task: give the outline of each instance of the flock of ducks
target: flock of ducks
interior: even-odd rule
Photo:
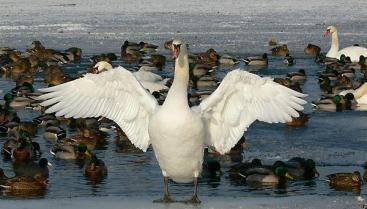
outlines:
[[[57,160],[73,160],[83,165],[83,174],[90,180],[97,183],[104,179],[107,174],[107,168],[104,162],[94,154],[93,150],[103,145],[108,138],[108,134],[112,129],[118,137],[118,142],[131,149],[140,152],[129,141],[127,135],[112,121],[104,117],[81,119],[75,119],[53,114],[46,114],[43,106],[37,98],[44,94],[35,90],[32,84],[37,73],[42,72],[43,80],[46,87],[53,87],[81,77],[85,74],[68,75],[63,71],[63,66],[72,62],[80,62],[83,54],[80,48],[74,47],[61,51],[45,48],[40,41],[34,41],[24,56],[19,51],[9,48],[0,48],[0,65],[2,73],[5,77],[13,80],[17,85],[9,92],[5,93],[4,100],[0,110],[0,134],[7,136],[7,140],[3,143],[1,154],[13,166],[14,177],[7,177],[0,168],[0,187],[5,190],[27,194],[47,189],[50,164],[47,159],[41,157],[43,151],[39,144],[33,140],[39,129],[43,129],[43,138],[54,145],[50,151]],[[303,50],[306,55],[314,56],[316,63],[324,66],[324,70],[318,73],[320,87],[322,94],[320,99],[312,103],[316,109],[323,111],[365,110],[363,105],[367,105],[366,62],[367,53],[363,54],[363,47],[355,46],[339,51],[336,41],[336,28],[332,26],[327,28],[326,35],[331,34],[333,38],[332,47],[326,55],[322,53],[320,47],[310,44]],[[287,181],[304,180],[309,180],[319,176],[315,162],[311,159],[296,157],[284,162],[278,161],[271,165],[263,165],[261,160],[255,159],[250,162],[238,162],[231,166],[228,172],[230,177],[250,184],[273,185],[284,185]],[[216,76],[216,71],[219,65],[228,66],[236,65],[241,61],[250,66],[268,66],[268,53],[258,56],[250,56],[241,60],[229,55],[220,55],[213,49],[209,49],[201,54],[188,54],[188,60],[190,72],[188,102],[190,106],[195,106],[213,93],[220,83]],[[156,53],[158,46],[143,42],[137,43],[125,41],[121,47],[121,60],[125,63],[134,64],[133,74],[143,87],[149,91],[157,100],[159,104],[163,104],[173,81],[172,77],[163,77],[155,73],[162,70],[169,60],[166,56]],[[362,178],[360,173],[358,171],[351,173],[335,173],[326,177],[332,187],[344,189],[360,188],[363,182],[363,178],[367,180],[367,171]],[[99,74],[113,69],[113,62],[119,58],[113,53],[95,55],[90,58],[91,63],[90,68],[86,69],[86,73]],[[205,152],[204,156],[202,178],[215,178],[222,174],[220,163],[216,159],[217,149],[210,147]],[[302,69],[296,72],[288,73],[285,78],[277,78],[273,81],[298,92],[302,93],[302,85],[307,79],[306,71]],[[287,45],[280,45],[271,49],[271,56],[283,56],[284,64],[290,66],[295,64],[295,59],[291,56]],[[30,121],[21,121],[16,112],[22,108],[40,112],[39,116]],[[307,123],[309,116],[299,110],[299,116],[286,123],[289,126],[301,127]],[[244,140],[240,140],[227,155],[239,157],[242,150]],[[163,44],[166,49],[174,48],[174,41],[170,40]],[[277,40],[271,39],[268,45],[277,45]],[[356,50],[361,52],[357,61],[355,57]],[[73,130],[75,134],[70,134],[66,129]]]

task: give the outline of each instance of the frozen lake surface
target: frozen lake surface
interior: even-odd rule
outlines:
[[[221,53],[228,53],[240,58],[248,54],[261,54],[268,51],[267,41],[270,36],[276,37],[283,43],[287,43],[291,52],[296,58],[296,66],[286,67],[280,58],[270,57],[269,68],[257,71],[261,75],[270,75],[276,77],[284,77],[286,73],[304,68],[309,77],[302,89],[308,94],[307,101],[318,99],[320,95],[316,74],[322,68],[314,63],[312,58],[303,55],[303,48],[309,43],[317,44],[325,51],[329,50],[330,39],[321,37],[327,25],[337,25],[341,46],[348,46],[356,43],[367,46],[367,17],[366,13],[367,1],[350,0],[346,3],[340,0],[310,1],[273,0],[213,1],[186,1],[170,0],[148,1],[104,0],[103,4],[85,0],[66,0],[62,1],[40,0],[33,0],[31,6],[27,0],[10,1],[0,0],[2,11],[0,17],[0,46],[9,46],[24,51],[33,40],[41,40],[45,46],[61,50],[72,46],[81,47],[84,51],[84,59],[80,65],[65,65],[67,72],[74,73],[88,66],[87,57],[93,54],[105,52],[114,52],[119,53],[121,45],[125,40],[136,41],[147,41],[160,45],[159,53],[169,54],[163,48],[163,42],[175,37],[184,38],[190,45],[190,51],[201,52],[211,47]],[[231,181],[226,174],[217,181],[200,183],[199,193],[204,203],[198,208],[360,208],[356,196],[367,196],[366,186],[362,187],[361,194],[332,190],[323,179],[329,173],[359,170],[364,171],[361,166],[367,159],[367,143],[366,112],[325,113],[312,110],[311,105],[306,104],[306,112],[312,116],[307,126],[302,128],[288,128],[281,124],[274,125],[261,123],[254,123],[245,134],[249,147],[244,153],[245,159],[259,158],[269,163],[279,160],[286,160],[297,155],[314,159],[321,176],[313,181],[303,182],[290,182],[286,188],[255,188]],[[123,153],[116,145],[112,134],[106,147],[95,152],[108,166],[109,175],[101,184],[93,185],[85,179],[79,166],[72,162],[56,161],[46,151],[45,155],[54,165],[51,173],[49,190],[41,197],[26,201],[22,198],[6,195],[0,196],[0,208],[49,208],[51,204],[56,208],[62,208],[62,203],[79,208],[166,208],[166,206],[151,204],[151,200],[160,197],[163,190],[161,173],[152,151],[144,154]],[[181,200],[192,193],[192,185],[172,184],[170,188],[172,193]],[[52,144],[45,141],[40,130],[34,140],[40,143],[43,150],[49,150]],[[1,78],[0,85],[1,91],[6,92],[15,86],[14,82]],[[23,120],[30,120],[39,114],[25,109],[19,113]],[[0,165],[11,177],[11,163],[1,161]],[[219,74],[225,74],[229,68],[219,69]],[[186,208],[181,204],[173,204],[173,208]],[[165,70],[169,72],[173,65],[168,64]],[[39,80],[35,85],[40,87],[44,84]],[[0,144],[6,139],[0,137]],[[238,67],[246,69],[241,63]]]

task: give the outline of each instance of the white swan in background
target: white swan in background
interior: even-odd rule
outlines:
[[[49,106],[45,113],[56,113],[56,116],[61,116],[78,118],[83,117],[95,117],[102,116],[115,121],[126,134],[134,145],[145,152],[151,143],[164,177],[165,189],[164,197],[156,201],[163,202],[172,202],[168,189],[168,178],[178,182],[194,182],[195,188],[193,197],[188,202],[199,203],[197,192],[198,178],[202,169],[204,146],[213,146],[221,154],[228,152],[239,140],[250,125],[257,120],[272,123],[292,121],[292,117],[298,117],[297,111],[303,110],[302,105],[306,103],[301,97],[306,96],[274,82],[269,78],[262,78],[254,74],[239,70],[234,70],[226,75],[218,88],[198,106],[190,108],[188,102],[189,64],[186,42],[179,40],[174,40],[172,46],[173,54],[175,58],[175,71],[173,83],[163,104],[159,106],[155,98],[144,89],[130,71],[120,67],[98,74],[87,74],[83,77],[60,85],[39,90],[48,93],[41,96],[43,106]]]
[[[358,46],[352,46],[344,48],[339,51],[339,42],[337,32],[337,30],[335,26],[328,26],[324,34],[324,36],[332,35],[331,36],[332,40],[330,49],[326,55],[326,57],[340,59],[340,56],[344,54],[346,57],[350,57],[352,62],[359,62],[360,56],[362,55],[366,57],[367,57],[367,48],[362,47]]]

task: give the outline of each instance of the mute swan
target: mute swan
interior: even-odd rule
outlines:
[[[366,57],[367,55],[367,48],[362,47],[358,46],[352,46],[339,50],[339,42],[337,32],[337,30],[335,26],[328,26],[324,34],[324,36],[332,35],[331,36],[332,40],[330,49],[326,55],[326,57],[339,59],[341,55],[345,54],[344,55],[350,58],[352,62],[359,62],[360,56],[362,55]]]
[[[50,106],[45,112],[50,113],[55,112],[57,117],[63,115],[67,118],[93,117],[102,116],[115,121],[126,134],[134,145],[145,152],[151,143],[164,177],[165,191],[164,197],[156,202],[172,202],[168,189],[168,179],[181,183],[194,182],[195,187],[193,197],[186,202],[195,203],[200,203],[197,194],[198,178],[201,172],[205,145],[212,146],[221,154],[228,152],[243,135],[244,131],[256,120],[272,123],[286,122],[299,115],[296,110],[303,110],[302,105],[306,103],[301,97],[307,96],[273,82],[271,78],[263,78],[245,71],[235,70],[227,74],[218,88],[198,106],[190,108],[188,102],[189,67],[187,45],[181,40],[174,40],[172,46],[173,55],[175,59],[175,69],[174,80],[164,103],[160,107],[155,98],[144,89],[131,72],[121,67],[116,68],[99,74],[87,74],[82,78],[60,85],[39,90],[48,93],[41,96],[43,106]]]

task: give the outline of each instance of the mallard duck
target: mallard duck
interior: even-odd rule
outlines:
[[[161,70],[166,63],[166,56],[159,54],[151,54],[150,56],[149,54],[148,60],[152,62],[153,66],[154,66]]]
[[[293,72],[287,73],[287,78],[288,78],[292,81],[298,82],[302,82],[306,80],[307,79],[306,74],[304,69],[301,69],[297,72]]]
[[[36,135],[38,129],[37,124],[33,123],[35,122],[27,121],[22,121],[24,122],[20,122],[18,126],[20,131],[21,130],[27,132],[31,137],[32,135],[32,137]]]
[[[284,57],[283,63],[287,65],[288,66],[293,66],[295,63],[295,59],[291,56],[292,55],[286,54],[285,59]]]
[[[128,62],[133,62],[138,61],[141,55],[139,51],[140,49],[140,48],[139,44],[132,42],[125,41],[123,45],[121,47],[121,57],[123,61]]]
[[[46,158],[41,158],[38,163],[36,163],[32,161],[29,162],[24,164],[13,164],[13,169],[16,176],[28,176],[33,177],[37,175],[39,175],[45,178],[48,178],[49,176],[49,170],[48,166],[52,166],[48,161]]]
[[[312,44],[308,44],[306,48],[304,48],[304,53],[307,55],[312,55],[316,56],[317,55],[321,52],[321,48],[318,46]]]
[[[19,139],[19,144],[17,148],[13,150],[12,151],[12,155],[13,163],[17,164],[20,163],[26,163],[30,161],[32,156],[32,152],[26,139],[22,138]]]
[[[367,103],[367,83],[364,83],[363,85],[358,88],[354,90],[349,90],[343,91],[338,94],[342,95],[345,95],[349,93],[353,94],[358,104],[366,105]]]
[[[295,157],[285,162],[285,167],[287,168],[288,172],[292,177],[293,179],[298,180],[308,180],[318,176],[320,175],[316,169],[316,165],[313,159],[306,159],[299,157]]]
[[[244,61],[246,65],[257,66],[264,66],[268,65],[268,57],[266,53],[265,53],[261,56],[253,56],[247,57]]]
[[[302,113],[304,112],[299,111],[298,114],[299,112],[299,117],[295,117],[297,118],[292,117],[292,121],[286,123],[287,126],[299,127],[306,126],[304,125],[308,122],[309,118],[308,114]]]
[[[212,66],[216,66],[218,61],[219,61],[219,56],[217,52],[213,49],[211,48],[206,51],[207,52],[201,53],[196,57],[195,62],[197,64],[206,64]]]
[[[34,92],[34,88],[32,84],[27,82],[21,85],[14,87],[11,91],[12,94],[16,96],[25,96],[30,93],[33,93]]]
[[[351,79],[355,78],[355,69],[353,68],[348,68],[350,69],[345,69],[341,71],[339,71],[339,73],[340,75]]]
[[[291,80],[288,78],[274,78],[273,81],[282,85],[288,87],[291,85]]]
[[[122,131],[120,127],[116,127],[116,143],[119,148],[119,152],[120,151],[124,153],[143,153],[141,150],[134,146],[128,138],[126,134]]]
[[[340,95],[336,95],[331,98],[326,98],[315,101],[311,103],[315,108],[323,111],[332,112],[338,112],[343,111],[343,106],[342,101],[343,99]]]
[[[84,160],[90,158],[91,154],[86,145],[83,144],[73,145],[56,144],[52,149],[50,152],[51,154],[55,156],[56,159],[69,160]]]
[[[9,106],[12,108],[17,109],[21,109],[31,105],[34,100],[31,99],[26,97],[16,97],[10,102]]]
[[[339,93],[343,92],[342,95],[345,95],[347,93],[352,93],[353,91],[353,83],[351,79],[345,76],[339,76],[338,79],[333,82],[334,83],[332,88],[332,92],[336,94],[341,94]]]
[[[59,122],[56,117],[52,114],[45,114],[41,115],[33,119],[32,121],[39,126],[46,126],[47,124],[51,124],[55,126],[55,125],[59,125]]]
[[[24,58],[21,58],[12,63],[11,72],[12,75],[20,75],[18,74],[29,72],[31,68],[31,64],[28,59]],[[13,76],[11,77],[14,79],[17,77]]]
[[[283,44],[285,45],[275,47],[271,49],[273,57],[274,56],[285,56],[290,53],[289,52],[288,48],[286,44]]]
[[[201,175],[202,178],[207,179],[214,179],[220,177],[221,174],[222,176],[221,166],[218,160],[217,160],[213,157],[209,156],[207,147],[205,150],[204,148],[204,152],[203,169]]]
[[[142,53],[153,53],[157,51],[158,46],[156,46],[156,45],[144,42],[140,42],[139,44],[140,48],[139,51]]]
[[[49,85],[58,85],[63,83],[69,80],[69,79],[64,72],[61,67],[54,65],[44,68],[45,75],[44,82]]]
[[[0,185],[1,188],[8,190],[32,190],[30,191],[39,190],[43,190],[47,189],[48,184],[48,180],[40,175],[36,175],[35,177],[23,176],[9,178],[3,182],[4,183]]]
[[[234,65],[240,62],[234,57],[226,54],[221,56],[220,56],[219,60],[219,64],[224,65]]]
[[[288,173],[287,169],[283,166],[276,166],[276,167],[272,169],[268,167],[262,166],[258,167],[251,168],[244,172],[243,174],[241,173],[246,180],[247,183],[251,183],[265,185],[275,185],[282,184],[286,183],[287,179],[293,180],[293,177]]]
[[[15,81],[16,83],[16,87],[21,87],[31,84],[32,86],[33,80],[34,82],[33,75],[31,73],[25,73],[18,76],[18,77]],[[29,90],[31,90],[31,88],[26,89]],[[34,89],[33,90],[34,92]]]
[[[89,119],[76,119],[77,134],[73,136],[70,139],[75,142],[73,143],[80,144],[85,144],[88,148],[88,150],[93,150],[96,146],[104,144],[106,140],[106,136],[107,136],[105,132],[99,130],[99,124],[97,120],[93,118],[89,118]]]
[[[92,155],[90,161],[86,163],[84,170],[84,174],[89,180],[94,181],[99,181],[103,179],[107,174],[107,168],[104,162],[96,157],[95,155]]]
[[[244,173],[248,170],[252,168],[259,167],[263,166],[262,165],[262,163],[260,159],[255,158],[250,162],[241,162],[236,164],[232,166],[231,167],[228,172],[229,172],[230,175],[233,175],[233,177],[240,177],[240,174],[243,175],[242,173]]]
[[[329,182],[330,186],[342,189],[345,188],[345,189],[352,188],[360,188],[363,183],[361,176],[359,171],[356,171],[352,173],[338,173],[327,175],[327,181]]]
[[[82,49],[76,47],[72,47],[65,50],[65,51],[69,61],[80,61],[81,59],[82,53]]]
[[[210,73],[214,72],[215,68],[211,67],[210,65],[202,64],[190,64],[189,68],[190,72],[190,73],[194,78],[198,79],[203,76],[205,75],[209,75]]]
[[[198,79],[194,85],[194,88],[199,90],[208,89],[214,88],[218,86],[218,82],[215,77],[208,75],[210,76],[203,76]]]
[[[66,131],[62,128],[60,126],[56,126],[50,123],[46,125],[43,135],[43,138],[47,140],[54,141],[61,139],[66,137]]]

